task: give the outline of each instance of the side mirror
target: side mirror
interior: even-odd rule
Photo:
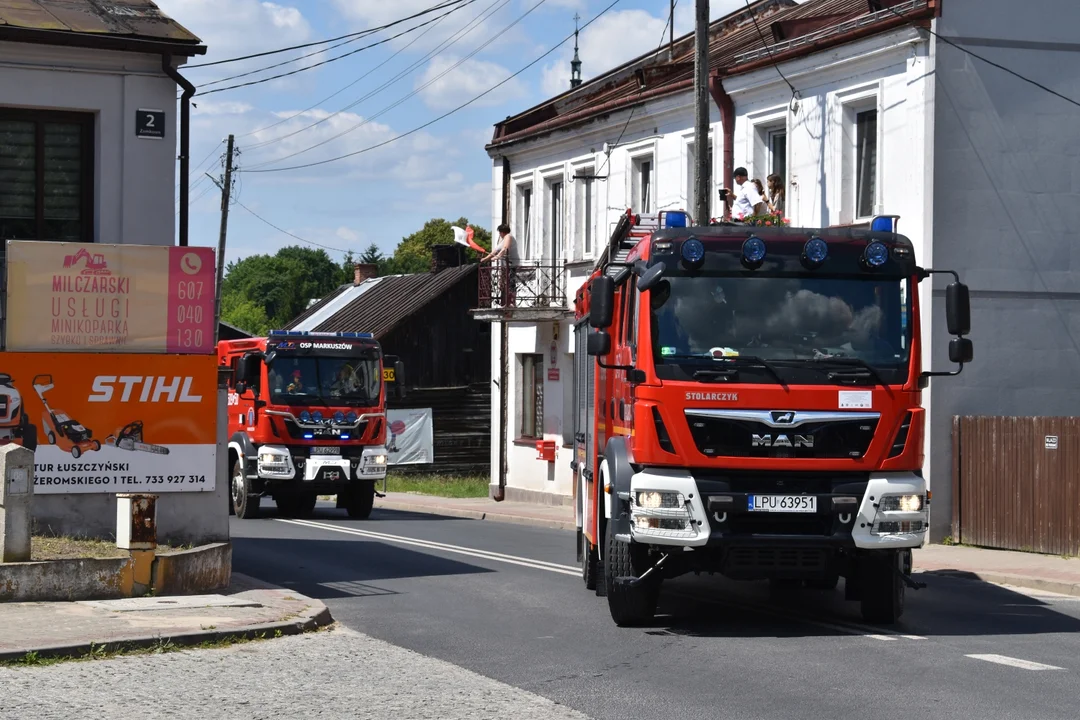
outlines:
[[[591,283],[589,324],[595,328],[606,328],[611,326],[613,317],[615,284],[613,279],[605,275],[593,279]],[[590,339],[594,336],[590,335]]]
[[[238,393],[242,393],[249,388],[255,388],[259,385],[260,363],[263,357],[261,353],[253,352],[248,352],[238,359],[236,371],[236,385]]]
[[[959,337],[950,341],[949,348],[949,358],[952,363],[961,364],[966,364],[972,362],[973,358],[973,344],[971,340],[966,338]]]
[[[235,390],[238,395],[242,395],[246,392],[247,388],[247,384],[243,381],[237,381],[234,386]]]
[[[946,316],[949,335],[958,336],[970,334],[970,307],[969,290],[967,286],[958,282],[953,282],[946,287]]]
[[[638,280],[637,287],[639,292],[643,292],[654,287],[661,281],[666,270],[666,265],[662,262],[658,262],[657,264],[644,271]]]
[[[588,334],[587,339],[587,354],[590,356],[603,356],[609,354],[611,350],[611,337],[609,333],[605,331],[601,331]]]

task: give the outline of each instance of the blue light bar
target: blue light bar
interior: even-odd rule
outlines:
[[[813,266],[818,266],[822,264],[826,258],[828,253],[828,247],[826,242],[818,237],[813,237],[804,245],[803,255],[805,262]]]
[[[338,437],[343,440],[347,440],[350,439],[350,435],[348,434],[342,434]]]
[[[663,214],[663,221],[660,227],[669,228],[683,228],[688,227],[688,214],[684,211],[665,211]]]
[[[304,437],[306,439],[313,439],[313,434],[308,433],[310,434],[305,434]]]
[[[766,255],[766,247],[763,241],[756,236],[752,236],[744,242],[742,247],[744,264],[753,267],[759,266],[763,261]]]
[[[682,244],[681,253],[683,260],[692,265],[699,263],[704,259],[704,247],[701,241],[696,238],[691,237]]]
[[[864,258],[867,264],[871,267],[877,268],[885,264],[889,255],[887,247],[882,242],[874,241],[867,245],[864,254]]]
[[[268,335],[276,337],[288,336],[309,337],[337,337],[344,338],[373,339],[373,333],[349,332],[327,332],[305,331],[283,330],[271,330]]]

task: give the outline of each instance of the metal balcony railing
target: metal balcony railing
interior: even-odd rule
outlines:
[[[564,266],[542,261],[533,261],[510,267],[504,264],[489,265],[485,263],[479,267],[479,304],[481,308],[512,308],[567,309],[566,286],[567,274]]]

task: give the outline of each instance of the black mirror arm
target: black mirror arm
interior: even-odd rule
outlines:
[[[916,274],[920,281],[926,279],[932,275],[937,274],[947,274],[952,276],[955,282],[960,283],[960,278],[957,272],[952,270],[937,270],[920,268],[916,268]]]

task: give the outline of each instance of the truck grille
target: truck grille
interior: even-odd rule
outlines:
[[[745,413],[703,410],[686,410],[686,419],[697,449],[708,457],[795,458],[817,459],[860,458],[866,454],[879,422],[878,415],[859,415],[847,420],[842,413],[803,413],[808,419],[789,426],[775,424],[768,419],[772,415],[785,414],[753,411]],[[814,419],[818,415],[829,419]]]
[[[724,574],[733,577],[750,574],[764,570],[783,570],[803,572],[824,571],[828,562],[827,551],[819,548],[801,548],[735,547],[728,551],[724,564]]]

